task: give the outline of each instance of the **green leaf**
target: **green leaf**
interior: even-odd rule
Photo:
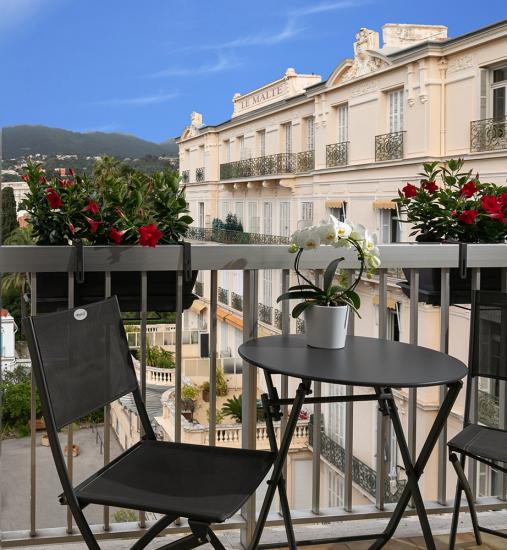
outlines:
[[[324,276],[324,290],[326,291],[332,284],[336,270],[340,262],[344,261],[344,257],[340,257],[330,262],[330,263],[326,269]]]
[[[310,302],[301,302],[294,307],[292,311],[292,317],[294,318],[298,318],[304,310],[308,307],[314,303]]]
[[[277,303],[283,300],[294,299],[303,299],[310,298],[317,299],[320,294],[315,291],[307,291],[309,290],[297,291],[298,290],[284,293],[277,298]]]

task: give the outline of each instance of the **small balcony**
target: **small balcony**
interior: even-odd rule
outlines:
[[[470,152],[476,152],[493,151],[507,149],[507,117],[503,118],[493,118],[471,121],[470,134]]]
[[[199,167],[201,168],[196,168],[195,173],[195,181],[199,183],[205,181],[205,168],[203,167]]]
[[[201,297],[204,296],[204,284],[203,282],[198,280],[195,284],[194,289],[195,294],[196,294]]]
[[[402,159],[404,155],[404,137],[405,131],[393,132],[375,136],[375,160],[376,162],[393,160]]]
[[[225,163],[220,165],[220,179],[225,180],[264,176],[269,176],[285,174],[293,174],[299,171],[305,171],[312,170],[314,162],[313,157],[313,150],[301,153],[282,153],[247,159]]]
[[[237,231],[222,229],[214,229],[190,226],[187,231],[186,237],[190,240],[209,242],[217,242],[225,244],[246,244],[269,245],[287,245],[290,241],[289,237],[257,233]]]
[[[190,171],[188,170],[185,170],[181,171],[181,180],[183,184],[188,184],[190,180]]]
[[[225,305],[229,305],[229,292],[228,290],[221,287],[218,287],[218,302]]]
[[[302,173],[311,171],[315,169],[315,154],[314,150],[310,150],[297,153],[297,172]]]
[[[258,306],[258,317],[259,321],[269,325],[273,325],[273,308],[270,306],[264,305],[266,304],[259,303]]]
[[[340,142],[338,143],[330,144],[326,145],[326,167],[333,167],[346,166],[348,162],[348,150],[349,142]]]
[[[243,296],[240,294],[235,292],[231,292],[231,306],[236,310],[242,312],[243,310]]]

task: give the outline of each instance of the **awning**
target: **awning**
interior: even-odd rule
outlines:
[[[232,326],[238,329],[243,330],[243,319],[239,316],[230,311],[224,309],[220,307],[217,307],[217,319],[223,321]]]
[[[343,206],[343,200],[337,199],[329,199],[325,201],[325,207],[328,208],[342,208]]]
[[[199,314],[200,313],[209,306],[203,301],[199,299],[196,299],[192,304],[190,309],[194,312]]]
[[[387,308],[392,310],[396,310],[396,302],[389,293],[387,296]],[[374,295],[372,299],[372,303],[375,305],[379,305],[379,297],[378,295]]]
[[[373,207],[376,209],[391,209],[395,210],[396,208],[396,203],[395,203],[390,199],[378,199],[373,202]]]

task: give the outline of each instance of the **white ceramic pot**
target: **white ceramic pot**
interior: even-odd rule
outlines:
[[[306,341],[308,346],[319,348],[337,349],[345,347],[349,312],[349,306],[324,306],[312,305],[304,310],[305,320]]]

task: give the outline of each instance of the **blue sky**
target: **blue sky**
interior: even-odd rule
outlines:
[[[191,110],[203,112],[205,123],[213,124],[229,118],[232,111],[232,97],[235,92],[245,92],[282,75],[288,66],[300,72],[314,72],[326,78],[341,59],[351,56],[355,34],[361,26],[379,30],[384,23],[446,24],[452,37],[507,17],[507,0],[460,1],[426,0],[419,2],[408,0],[256,0],[245,2],[224,0],[0,0],[0,31],[1,77],[0,126],[19,124],[41,124],[81,131],[116,131],[134,134],[149,140],[160,141],[179,134],[189,119]]]

